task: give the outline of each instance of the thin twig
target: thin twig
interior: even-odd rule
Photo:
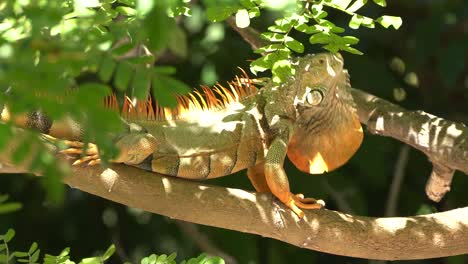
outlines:
[[[403,145],[400,149],[395,167],[394,173],[391,185],[389,194],[387,200],[385,214],[388,217],[396,215],[396,209],[400,192],[401,187],[405,174],[405,170],[408,162],[409,154],[410,149],[408,145]]]

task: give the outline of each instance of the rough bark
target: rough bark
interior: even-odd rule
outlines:
[[[255,234],[280,240],[304,248],[340,255],[370,259],[393,260],[434,258],[468,253],[468,207],[441,213],[411,217],[385,218],[376,218],[351,215],[329,210],[308,210],[301,221],[291,211],[269,194],[262,194],[236,189],[219,187],[171,177],[167,177],[124,165],[114,165],[106,169],[99,166],[74,167],[72,172],[63,181],[71,187],[132,207],[140,208],[147,211],[190,222]],[[27,172],[24,167],[1,166],[0,172]],[[0,162],[5,165],[7,155],[0,156]]]
[[[366,124],[369,132],[376,134],[391,137],[403,142],[425,153],[433,164],[433,169],[426,186],[426,193],[430,199],[437,202],[441,200],[445,194],[449,191],[453,175],[455,170],[459,170],[468,175],[468,128],[463,124],[449,121],[422,111],[410,111],[372,95],[357,89],[352,89],[352,94],[357,106],[357,110],[361,123]]]

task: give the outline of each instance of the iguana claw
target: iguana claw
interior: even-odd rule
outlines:
[[[98,148],[96,144],[90,143],[87,144],[86,153],[84,151],[85,144],[81,142],[77,141],[63,140],[58,139],[49,135],[43,134],[43,138],[54,143],[58,141],[65,145],[65,149],[58,151],[61,153],[69,155],[83,155],[83,157],[79,158],[72,163],[72,165],[77,165],[86,164],[90,166],[100,164],[101,160],[99,159]]]
[[[64,144],[69,147],[65,149],[60,151],[60,153],[62,153],[70,155],[81,155],[85,154],[84,156],[76,160],[71,164],[73,165],[77,165],[86,164],[91,166],[94,165],[100,164],[100,162],[97,145],[96,145],[92,143],[88,143],[86,150],[86,153],[84,153],[84,147],[85,145],[81,142],[74,141],[70,141],[64,140]]]
[[[297,214],[300,219],[304,216],[304,212],[299,208],[306,209],[320,209],[324,207],[326,203],[322,200],[317,200],[313,198],[304,198],[304,194],[297,194],[295,195],[291,195],[289,202],[288,201],[287,206]]]

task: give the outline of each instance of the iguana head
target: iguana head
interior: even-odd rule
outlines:
[[[295,81],[298,85],[294,102],[296,113],[296,128],[288,148],[288,157],[300,170],[313,174],[331,171],[347,162],[360,146],[363,138],[362,129],[354,107],[354,103],[349,91],[350,87],[348,73],[343,67],[343,59],[340,54],[323,53],[315,55],[310,55],[297,60]]]

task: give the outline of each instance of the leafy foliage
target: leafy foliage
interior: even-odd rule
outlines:
[[[37,243],[33,242],[27,251],[13,251],[9,246],[9,244],[15,235],[15,231],[12,229],[8,229],[4,235],[0,235],[0,263],[19,263],[40,264],[38,263],[49,264],[74,264],[76,263],[70,259],[70,248],[68,247],[62,250],[59,255],[55,256],[49,254],[45,254],[42,262],[40,262],[40,250]],[[152,254],[149,256],[142,259],[140,263],[143,264],[176,264],[176,260],[177,253],[173,253],[168,256],[164,254],[160,255]],[[103,254],[97,256],[84,258],[77,263],[83,264],[104,264],[114,254],[116,249],[114,245],[110,245]],[[200,256],[179,262],[182,264],[224,264],[224,260],[218,257],[209,257],[205,254],[201,254]],[[126,264],[130,264],[128,261]]]
[[[392,25],[396,30],[401,26],[402,20],[398,17],[384,15],[374,19],[355,13],[367,4],[367,0],[329,0],[319,1],[300,0],[291,2],[297,6],[293,9],[286,9],[282,17],[275,20],[273,25],[268,27],[268,32],[264,32],[261,36],[271,43],[254,51],[264,55],[251,63],[251,71],[255,73],[271,69],[273,74],[273,82],[283,82],[294,72],[288,60],[295,54],[302,54],[305,48],[303,43],[290,36],[293,30],[309,35],[309,44],[320,44],[325,49],[331,52],[345,51],[354,54],[360,55],[364,53],[351,46],[358,43],[359,39],[353,36],[341,36],[345,29],[336,25],[327,19],[328,14],[324,8],[333,8],[350,15],[349,27],[356,30],[361,26],[374,28],[376,22],[387,28]],[[207,13],[208,18],[215,22],[224,20],[236,12],[236,25],[241,28],[249,26],[251,18],[260,16],[261,9],[271,8],[274,2],[262,0],[242,0],[239,5],[215,5],[208,8]],[[386,7],[386,0],[375,0],[376,5]]]

